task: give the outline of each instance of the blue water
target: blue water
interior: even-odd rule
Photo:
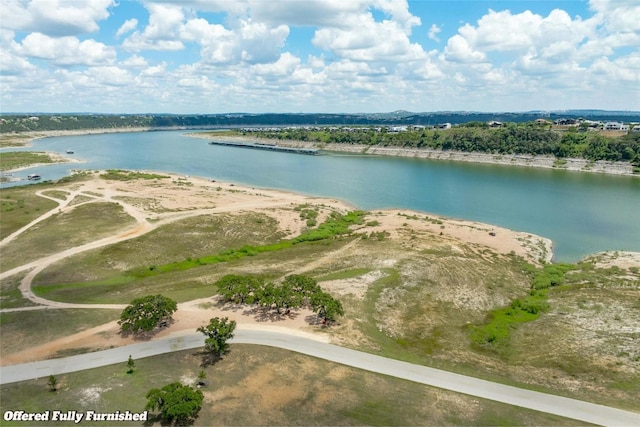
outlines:
[[[314,156],[208,145],[207,140],[183,137],[184,131],[107,134],[49,138],[36,141],[32,148],[23,149],[64,153],[69,148],[76,152],[72,155],[85,163],[44,166],[22,171],[16,175],[23,176],[37,172],[45,179],[57,179],[69,174],[71,169],[139,169],[170,172],[236,182],[259,187],[285,189],[306,194],[338,198],[366,210],[395,207],[412,209],[452,217],[479,221],[539,235],[553,239],[555,259],[559,261],[575,261],[591,253],[607,250],[640,251],[640,177],[624,177],[565,171],[404,158],[330,154]]]

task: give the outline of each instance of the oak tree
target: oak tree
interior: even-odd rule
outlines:
[[[135,299],[124,309],[118,322],[123,332],[130,332],[134,333],[145,332],[149,332],[170,320],[172,315],[177,309],[177,303],[170,298],[159,295],[151,295]]]
[[[196,330],[202,333],[206,336],[205,341],[205,350],[217,359],[228,351],[228,345],[227,341],[233,337],[236,324],[234,320],[229,321],[227,317],[223,318],[213,317],[207,326],[200,327]]]
[[[161,419],[164,423],[180,425],[186,425],[192,423],[197,417],[202,405],[204,396],[202,392],[189,386],[183,385],[178,382],[174,382],[165,386],[160,389],[155,388],[150,390],[146,395],[147,401],[145,409],[152,411],[159,410]]]

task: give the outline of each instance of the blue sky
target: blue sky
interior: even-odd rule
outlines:
[[[234,112],[386,112],[400,109],[419,112],[453,110],[482,111],[515,111],[581,109],[640,110],[640,3],[636,0],[513,1],[285,0],[2,0],[0,26],[0,112],[67,112],[204,114]]]

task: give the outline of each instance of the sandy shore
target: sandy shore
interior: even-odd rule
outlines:
[[[30,142],[34,140],[51,137],[68,136],[74,136],[94,134],[115,133],[140,132],[149,131],[153,129],[146,127],[138,127],[134,128],[104,128],[88,129],[66,130],[42,131],[35,131],[13,134],[7,134],[2,137],[9,139],[13,137],[24,139],[24,142],[20,141],[18,146],[24,147],[25,146],[30,146]],[[6,148],[11,148],[11,146],[7,146]]]
[[[554,156],[538,156],[521,154],[501,155],[472,152],[444,151],[425,148],[412,148],[390,147],[348,144],[327,144],[299,141],[288,141],[256,138],[252,137],[216,136],[216,140],[237,142],[250,140],[254,141],[275,143],[280,146],[303,148],[318,148],[326,151],[388,156],[418,158],[439,160],[458,161],[501,165],[553,169],[630,176],[640,176],[633,173],[633,166],[627,162],[598,161],[594,162],[585,159],[567,158],[560,162]],[[212,135],[195,133],[186,135],[195,138],[212,139]]]

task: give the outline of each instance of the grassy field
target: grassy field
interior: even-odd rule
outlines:
[[[0,313],[0,327],[2,331],[2,340],[0,340],[0,354],[8,354],[21,351],[60,338],[118,319],[120,314],[120,310],[88,309],[50,309],[48,310],[40,310]],[[84,349],[78,352],[90,351],[94,349]]]
[[[19,289],[21,280],[26,276],[27,272],[23,272],[4,279],[0,281],[0,309],[6,309],[13,308],[37,305],[23,296]]]
[[[203,388],[205,399],[195,426],[224,425],[381,425],[518,425],[529,426],[552,425],[584,425],[566,419],[467,396],[362,371],[274,348],[245,345],[232,345],[230,353],[217,364],[205,368],[207,385]],[[141,412],[146,402],[144,396],[149,389],[177,381],[194,383],[200,370],[201,356],[195,350],[136,360],[134,374],[126,374],[126,362],[97,369],[57,376],[59,389],[56,393],[48,392],[47,378],[1,386],[2,410],[19,409],[29,411],[41,411],[54,408],[60,410],[130,411]],[[18,424],[3,422],[6,426]],[[73,424],[55,423],[60,426]]]
[[[0,133],[0,147],[4,148],[7,147],[18,147],[25,146],[33,137],[29,135],[20,134],[4,133]]]
[[[0,239],[3,239],[46,212],[54,208],[58,205],[56,202],[37,196],[32,188],[28,187],[15,187],[0,190],[0,213],[1,217],[0,226]]]
[[[78,206],[72,210],[51,217],[37,224],[3,247],[2,254],[2,272],[28,262],[60,251],[68,248],[81,245],[113,234],[120,230],[124,230],[136,223],[118,204],[97,202]]]
[[[35,280],[34,292],[41,296],[58,301],[81,303],[127,303],[134,298],[153,293],[161,293],[180,302],[211,296],[218,292],[213,283],[227,274],[260,274],[268,280],[275,280],[304,265],[310,260],[326,253],[329,248],[337,248],[347,243],[347,240],[332,240],[331,242],[300,245],[280,251],[256,255],[239,260],[201,266],[182,271],[177,271],[148,277],[136,278],[127,274],[128,269],[118,272],[104,268],[105,278],[84,281],[79,280],[71,281],[70,275],[79,275],[88,276],[93,270],[80,271],[82,265],[88,265],[83,257],[73,257],[44,270]],[[59,275],[65,275],[66,279],[55,285]]]
[[[0,171],[6,171],[29,166],[36,164],[40,164],[55,163],[51,156],[45,153],[33,152],[12,152],[1,152]]]

